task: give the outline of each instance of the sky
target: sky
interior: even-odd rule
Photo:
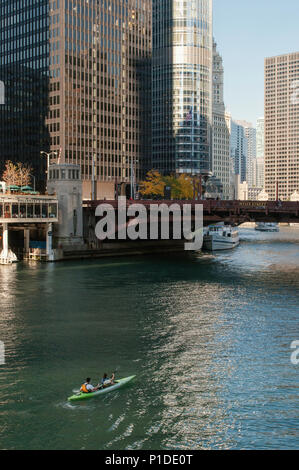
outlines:
[[[232,115],[233,119],[250,121],[255,125],[258,118],[264,116],[264,58],[292,52],[299,52],[299,0],[213,0],[214,20],[214,34],[218,50],[222,56],[224,64],[225,100],[226,108]]]

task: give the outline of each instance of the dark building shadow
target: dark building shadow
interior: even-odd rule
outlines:
[[[5,86],[5,104],[0,106],[0,175],[2,174],[6,161],[10,160],[15,163],[21,162],[32,167],[32,173],[36,180],[36,188],[40,190],[44,189],[45,183],[46,159],[41,158],[40,150],[49,151],[50,145],[50,136],[45,122],[48,112],[49,82],[49,77],[43,73],[32,69],[23,65],[14,65],[0,66],[0,80],[4,82]]]

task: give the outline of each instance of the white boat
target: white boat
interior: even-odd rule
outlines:
[[[278,223],[267,223],[261,222],[256,224],[255,230],[265,232],[279,232],[279,227]]]
[[[16,255],[9,249],[6,253],[4,249],[0,254],[0,264],[10,264],[17,263],[18,261],[18,259]]]
[[[239,245],[239,234],[238,230],[230,226],[220,225],[214,225],[208,227],[204,233],[203,240],[203,248],[210,251],[219,250],[226,250],[234,248]]]

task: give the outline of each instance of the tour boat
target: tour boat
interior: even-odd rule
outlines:
[[[203,248],[207,250],[213,251],[218,250],[226,250],[234,248],[239,245],[239,235],[238,230],[230,226],[220,225],[214,225],[210,226],[205,230],[203,238]]]
[[[279,232],[279,227],[278,223],[267,223],[261,222],[256,224],[255,230],[263,232]]]

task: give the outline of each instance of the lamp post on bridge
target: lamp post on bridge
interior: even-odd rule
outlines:
[[[40,150],[40,155],[45,155],[47,158],[47,181],[49,178],[49,172],[50,160],[50,156],[53,155],[57,156],[57,152],[56,151],[52,151],[48,153],[49,152],[41,151]]]

